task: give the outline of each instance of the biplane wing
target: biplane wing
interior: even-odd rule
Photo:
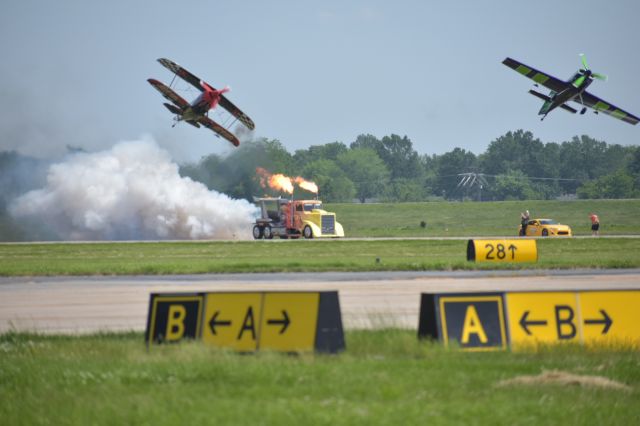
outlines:
[[[199,90],[203,92],[202,80],[178,64],[166,58],[161,58],[157,61],[166,68]],[[222,107],[252,131],[255,127],[254,122],[236,106],[223,95],[221,95],[219,105]],[[212,86],[205,82],[209,87],[213,88]]]
[[[220,98],[219,105],[226,109],[227,111],[241,122],[248,128],[251,130],[254,130],[255,126],[254,122],[244,113],[223,95],[221,95]]]
[[[213,131],[227,140],[237,147],[240,143],[238,139],[230,132],[225,128],[209,118],[204,116],[198,118],[198,122]]]
[[[161,58],[157,61],[166,68],[199,90],[204,92],[204,88],[201,86],[201,80],[187,70],[182,67],[178,64],[168,59],[164,58]]]
[[[537,70],[536,69],[511,58],[507,57],[502,63],[534,81],[557,93],[562,91],[570,84],[548,74]]]
[[[182,110],[189,107],[189,103],[181,97],[171,89],[159,81],[154,79],[150,79],[146,80],[156,89],[168,100],[172,102]]]
[[[640,120],[640,119],[632,114],[619,108],[612,104],[601,99],[595,96],[586,91],[581,94],[581,97],[575,97],[573,100],[593,109],[598,112],[601,112],[626,122],[635,126]]]

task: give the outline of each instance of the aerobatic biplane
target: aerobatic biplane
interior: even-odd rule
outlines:
[[[568,81],[564,81],[545,73],[539,71],[514,59],[507,57],[502,63],[534,81],[537,88],[539,83],[552,91],[547,95],[529,89],[529,93],[543,100],[544,103],[538,114],[542,116],[542,121],[548,113],[558,107],[575,114],[577,110],[566,104],[569,100],[584,105],[579,114],[584,114],[588,107],[593,109],[596,114],[600,112],[634,125],[640,121],[638,117],[626,111],[587,92],[586,88],[592,83],[593,79],[606,80],[607,76],[592,72],[588,67],[585,57],[581,54],[583,68],[579,69]]]
[[[227,129],[238,120],[249,129],[253,130],[255,126],[252,120],[223,95],[230,90],[229,86],[219,90],[214,88],[171,60],[160,58],[159,63],[175,74],[171,84],[167,86],[159,81],[151,78],[146,80],[168,100],[172,102],[163,104],[169,111],[175,114],[173,128],[179,121],[184,121],[198,128],[202,125],[215,132],[217,136],[221,136],[237,147],[240,143],[237,137]],[[202,92],[193,102],[189,103],[175,92],[172,88],[176,75]],[[209,111],[219,105],[236,118],[228,126],[224,127],[207,116]]]

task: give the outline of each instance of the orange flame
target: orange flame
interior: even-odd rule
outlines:
[[[301,188],[316,194],[318,193],[318,187],[314,182],[308,181],[301,177],[300,176],[293,178],[286,176],[280,173],[273,174],[261,167],[257,167],[256,172],[260,178],[260,185],[264,188],[268,187],[277,190],[285,192],[289,194],[293,194],[294,188],[294,183],[296,184]]]
[[[295,179],[295,183],[301,188],[313,193],[318,194],[318,187],[314,182],[308,181],[301,177],[296,177]]]

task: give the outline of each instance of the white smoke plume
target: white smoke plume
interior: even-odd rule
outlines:
[[[16,199],[8,209],[14,218],[29,218],[45,224],[64,240],[137,240],[162,239],[251,239],[251,224],[257,212],[256,207],[244,200],[234,200],[224,194],[208,190],[205,185],[179,175],[178,165],[172,162],[168,152],[159,148],[151,138],[147,137],[141,140],[118,143],[108,150],[94,153],[77,153],[64,162],[50,166],[45,187],[25,194]]]

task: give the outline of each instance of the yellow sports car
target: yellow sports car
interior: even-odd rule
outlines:
[[[526,229],[526,236],[572,236],[572,229],[567,225],[561,224],[552,219],[533,219],[528,221]],[[522,224],[519,228],[519,235],[523,237]]]

